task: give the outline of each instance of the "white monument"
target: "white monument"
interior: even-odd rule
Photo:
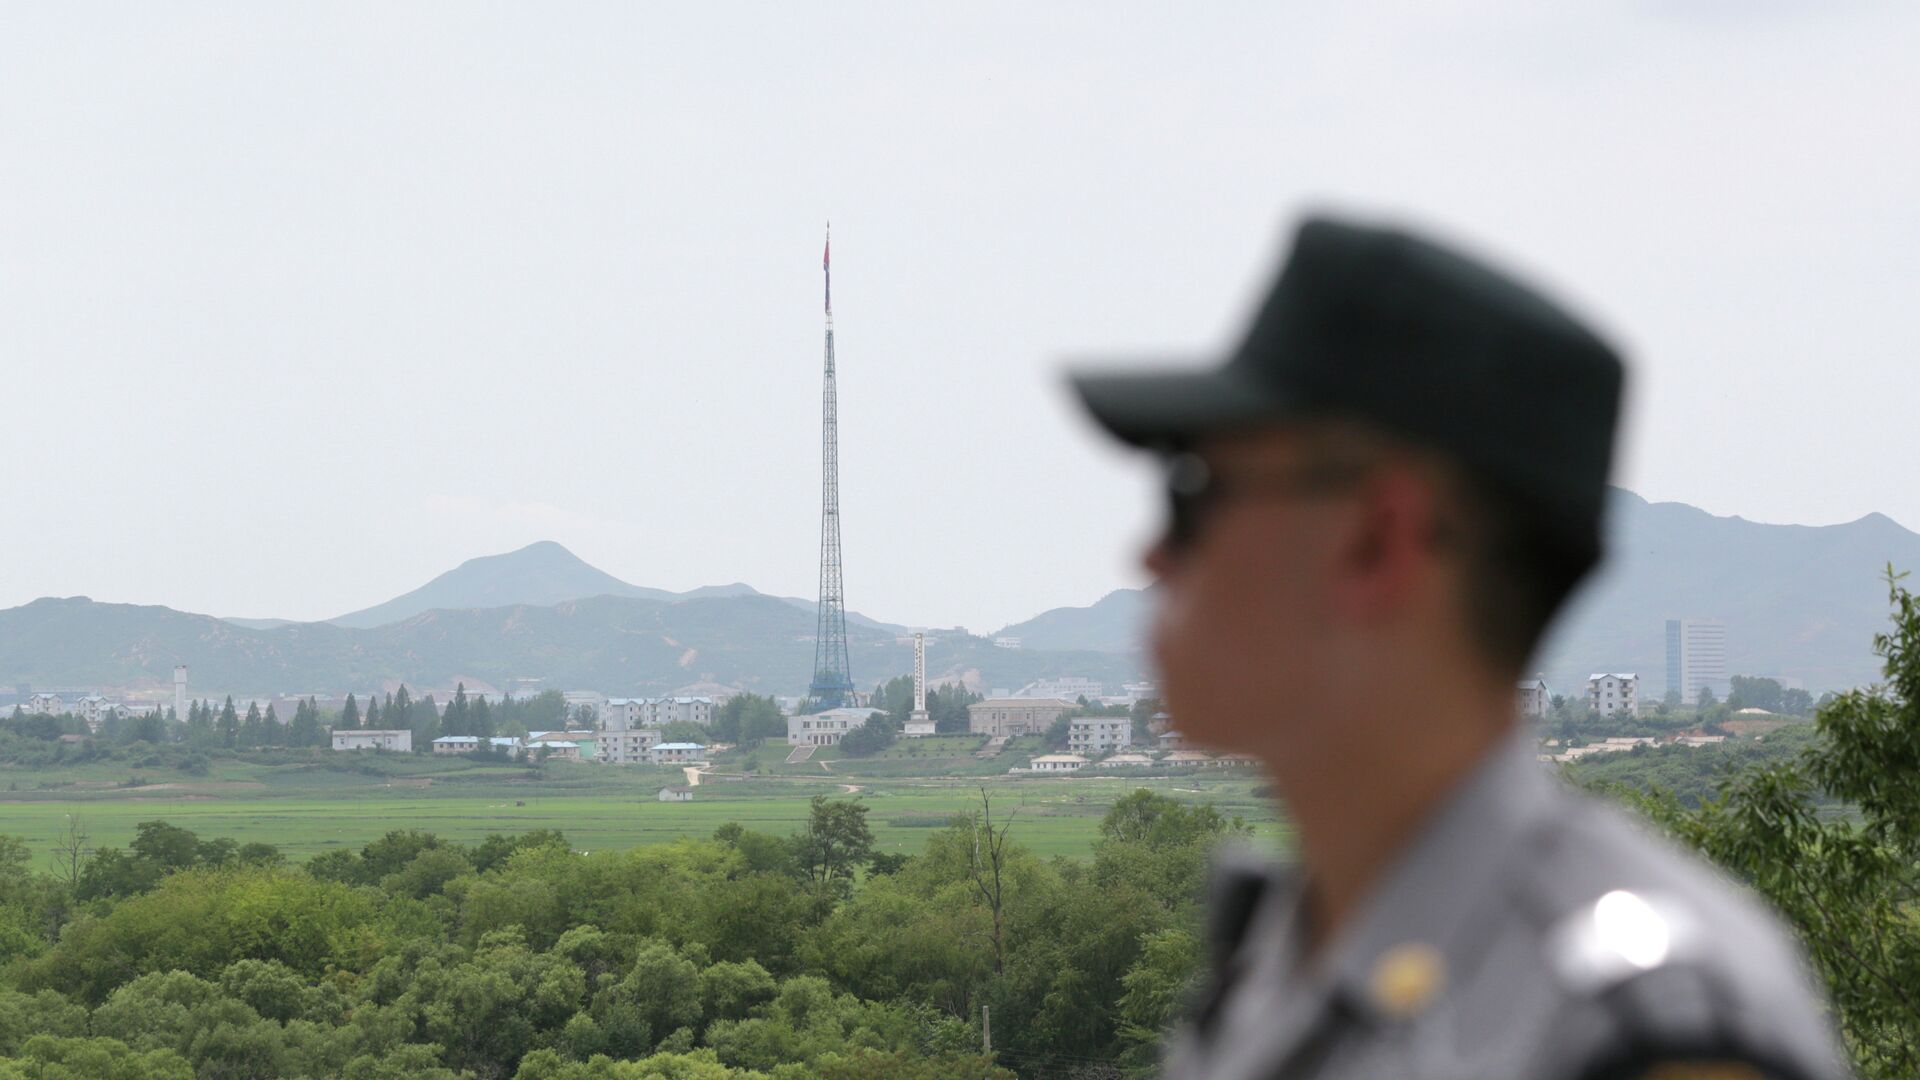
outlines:
[[[904,736],[910,738],[930,736],[935,733],[935,726],[926,707],[925,666],[925,636],[923,632],[914,632],[914,663],[913,672],[914,706],[903,732]]]

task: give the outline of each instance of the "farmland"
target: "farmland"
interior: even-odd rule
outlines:
[[[160,818],[206,836],[272,843],[296,861],[339,847],[358,847],[394,828],[421,828],[465,844],[491,833],[550,828],[563,832],[576,850],[620,849],[710,834],[724,821],[771,833],[790,833],[804,821],[810,797],[825,794],[864,800],[880,851],[917,853],[929,830],[978,805],[984,785],[997,813],[1014,813],[1014,836],[1040,854],[1086,858],[1106,807],[1128,792],[1144,787],[1185,801],[1206,801],[1248,821],[1262,837],[1278,839],[1283,830],[1256,777],[1215,773],[1168,776],[1010,777],[1006,770],[1026,757],[1012,751],[985,762],[944,741],[854,761],[823,753],[821,759],[787,766],[784,747],[766,746],[752,756],[753,775],[742,775],[747,752],[723,756],[687,803],[662,803],[655,798],[662,787],[686,783],[680,769],[552,762],[537,766],[377,754],[344,755],[320,751],[284,752],[218,759],[204,775],[189,775],[160,764],[130,767],[123,761],[22,769],[0,767],[0,832],[25,838],[43,867],[73,820],[81,822],[92,846],[125,845],[138,822]]]

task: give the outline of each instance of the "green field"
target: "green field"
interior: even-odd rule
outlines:
[[[855,761],[833,758],[785,767],[783,748],[767,747],[758,757],[768,774],[745,780],[709,776],[689,803],[659,803],[660,787],[685,783],[678,769],[558,763],[535,767],[388,755],[330,755],[219,761],[205,777],[107,764],[27,769],[0,767],[0,832],[24,837],[47,866],[71,818],[81,821],[93,846],[125,845],[141,820],[162,819],[209,837],[272,843],[297,860],[338,846],[358,847],[392,829],[422,828],[468,844],[492,832],[560,829],[578,850],[621,848],[707,834],[726,821],[782,835],[800,827],[812,795],[827,794],[862,799],[880,850],[917,853],[930,829],[977,805],[984,784],[994,800],[995,814],[1014,813],[1013,835],[1042,855],[1088,856],[1102,814],[1122,794],[1143,787],[1186,800],[1207,801],[1250,822],[1262,836],[1279,840],[1283,829],[1271,804],[1254,794],[1261,782],[1252,776],[1212,774],[1141,779],[1098,777],[1013,778],[1005,769],[1026,759],[1010,752],[985,763],[971,757],[969,744],[938,747],[945,754],[890,754]]]

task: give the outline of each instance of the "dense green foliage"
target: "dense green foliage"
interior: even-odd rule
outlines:
[[[919,855],[876,858],[864,802],[817,797],[798,833],[781,837],[727,824],[711,838],[584,854],[553,831],[493,836],[469,848],[409,829],[290,868],[266,844],[239,846],[154,820],[125,848],[76,854],[71,875],[32,873],[24,844],[0,837],[0,1077],[399,1077],[579,1080],[631,1077],[957,1080],[1010,1075],[978,1053],[980,1006],[991,1005],[995,1048],[1004,1064],[1061,1074],[1089,1060],[1144,1065],[1198,963],[1195,902],[1206,855],[1217,840],[1245,830],[1213,810],[1138,791],[1107,813],[1092,861],[1044,860],[1017,845],[985,792],[978,809],[928,833]]]
[[[1920,1072],[1920,885],[1920,700],[1920,602],[1889,573],[1894,626],[1875,638],[1876,650],[1884,659],[1885,684],[1836,696],[1816,710],[1815,737],[1801,741],[1791,757],[1751,762],[1722,782],[1720,794],[1691,806],[1664,792],[1640,800],[1643,807],[1680,837],[1748,881],[1789,918],[1832,995],[1843,1035],[1859,1075],[1868,1080],[1907,1080]]]

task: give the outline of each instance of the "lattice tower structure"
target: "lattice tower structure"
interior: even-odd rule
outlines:
[[[822,445],[822,508],[815,664],[810,696],[816,708],[824,710],[851,704],[854,687],[850,670],[845,611],[838,476],[837,395],[834,322],[831,304],[830,231],[823,255],[823,275],[825,279],[825,327]]]

